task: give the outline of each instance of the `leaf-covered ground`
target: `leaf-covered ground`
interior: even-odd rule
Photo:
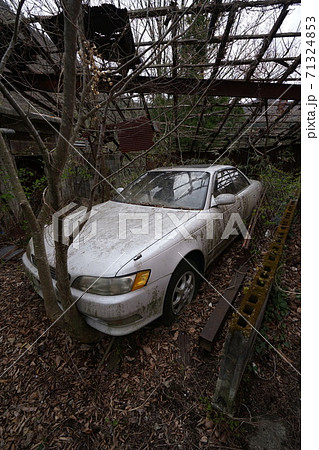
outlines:
[[[256,351],[245,373],[239,394],[239,403],[235,418],[229,417],[213,410],[210,403],[214,392],[227,324],[210,354],[199,347],[199,335],[218,301],[218,295],[207,283],[203,284],[195,301],[185,310],[176,324],[170,328],[157,323],[126,337],[113,339],[107,336],[99,343],[93,346],[83,345],[73,341],[55,326],[51,328],[45,315],[42,301],[33,291],[19,261],[1,265],[0,339],[1,343],[1,374],[8,369],[0,379],[0,449],[183,449],[269,449],[281,448],[294,450],[300,448],[300,405],[299,376],[293,367],[300,369],[300,221],[297,213],[289,238],[262,329],[267,339],[288,359],[288,363],[259,337],[256,343]],[[221,293],[226,288],[239,262],[241,243],[238,239],[208,271],[207,278]],[[266,247],[266,242],[253,257],[251,273]],[[271,439],[281,429],[280,446],[274,447]],[[258,444],[258,435],[266,432],[268,437],[263,447]]]

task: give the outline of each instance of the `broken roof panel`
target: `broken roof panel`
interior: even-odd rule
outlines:
[[[124,63],[132,60],[135,56],[135,48],[132,31],[130,26],[128,13],[126,8],[122,9],[106,3],[99,6],[94,6],[82,5],[84,31],[86,39],[95,45],[101,58],[107,61],[114,61]],[[52,40],[56,45],[60,52],[63,52],[64,45],[63,40],[64,21],[63,12],[53,16],[41,19],[41,24],[49,35]],[[129,67],[135,67],[136,60],[130,64]]]

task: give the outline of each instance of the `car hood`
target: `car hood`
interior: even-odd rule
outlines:
[[[164,239],[172,238],[171,243],[184,237],[178,230],[200,212],[192,210],[192,211],[145,206],[108,201],[93,208],[89,219],[70,247],[68,255],[68,269],[72,279],[81,275],[103,276],[110,277],[114,276],[129,262],[135,258],[143,260],[143,252],[147,249],[154,248]],[[49,225],[45,232],[47,252],[50,264],[55,266],[54,253],[53,225]],[[79,221],[85,215],[85,207],[80,212],[68,216],[64,226],[68,233]]]

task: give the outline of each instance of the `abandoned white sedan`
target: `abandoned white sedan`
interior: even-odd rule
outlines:
[[[68,256],[68,268],[72,295],[77,306],[90,326],[110,335],[126,335],[162,316],[166,323],[173,322],[184,306],[192,300],[196,293],[200,279],[206,268],[227,246],[239,232],[246,233],[244,222],[251,214],[260,196],[262,187],[260,182],[249,179],[237,169],[231,166],[185,166],[152,170],[144,174],[119,193],[115,199],[94,207],[86,224],[70,246]],[[38,292],[42,294],[31,240],[28,250],[23,257],[24,265]],[[52,224],[46,228],[47,251],[54,285],[55,277],[54,236],[54,216]],[[74,229],[85,212],[85,208],[80,208],[65,219],[65,237],[73,233],[69,226]]]

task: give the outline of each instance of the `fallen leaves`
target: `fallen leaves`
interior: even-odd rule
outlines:
[[[118,338],[111,345],[111,338],[107,336],[98,344],[90,346],[74,342],[55,326],[29,351],[13,367],[0,382],[0,448],[11,450],[23,448],[37,450],[48,448],[64,449],[83,448],[133,449],[162,448],[182,449],[231,447],[244,448],[246,435],[231,433],[228,421],[218,426],[208,411],[209,402],[204,406],[199,399],[212,397],[218,372],[225,331],[221,335],[212,354],[207,354],[199,348],[198,337],[218,299],[217,293],[204,283],[195,301],[187,307],[177,322],[170,328],[155,324],[129,336]],[[5,369],[40,336],[49,324],[45,316],[42,300],[34,294],[18,263],[4,266],[0,278],[2,289],[0,337],[2,349],[1,370]],[[295,377],[286,366],[278,363],[275,377],[268,381],[250,379],[249,392],[244,392],[246,404],[250,411],[244,410],[248,421],[251,414],[261,415],[269,411],[279,411],[284,417],[291,404],[292,395],[299,399],[298,389],[294,390]],[[211,283],[222,293],[232,275],[232,266],[239,250],[235,246],[206,273]],[[295,364],[298,359],[298,330],[300,326],[300,304],[296,298],[291,304],[291,314],[285,319],[291,347],[282,352]],[[263,374],[273,373],[273,358],[265,359],[258,362]],[[299,286],[298,271],[292,271],[294,278],[289,279],[290,290]],[[297,258],[299,247],[289,254],[295,268],[299,268]]]
[[[143,344],[142,348],[146,355],[149,356],[153,354],[153,353],[150,347],[144,346]]]

